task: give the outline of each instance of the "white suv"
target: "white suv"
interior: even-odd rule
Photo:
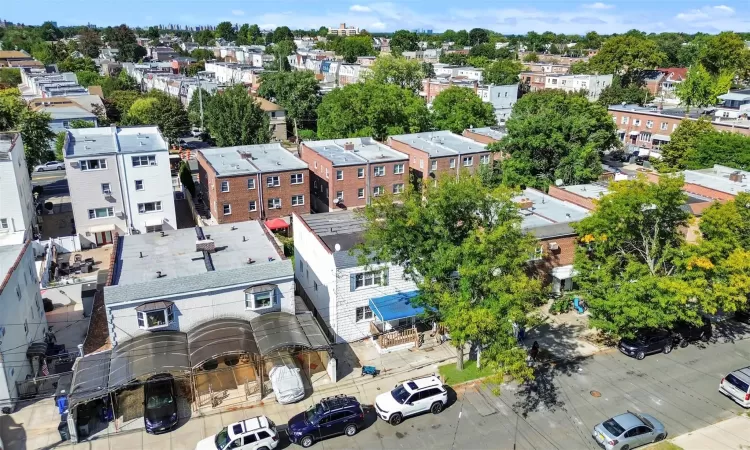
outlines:
[[[448,401],[447,391],[438,377],[433,375],[405,382],[396,386],[392,391],[378,395],[375,401],[375,407],[379,417],[393,425],[399,425],[405,417],[428,411],[437,414],[441,412]]]
[[[275,449],[279,441],[279,436],[274,423],[265,416],[258,416],[253,418],[234,423],[223,429],[217,434],[202,440],[197,443],[196,450],[271,450]]]

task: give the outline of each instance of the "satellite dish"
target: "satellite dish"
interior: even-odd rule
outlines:
[[[334,247],[336,252],[341,251],[341,248],[340,244],[336,243]]]
[[[556,179],[555,181],[555,185],[558,186],[562,186],[563,184],[563,180],[561,179]]]

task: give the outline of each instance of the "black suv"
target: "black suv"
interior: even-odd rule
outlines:
[[[173,377],[168,374],[159,374],[148,379],[144,387],[144,408],[145,428],[147,432],[156,434],[157,433],[168,431],[176,425],[178,421],[178,416],[176,392]]]
[[[355,397],[343,395],[321,399],[320,403],[314,405],[306,411],[291,417],[288,423],[288,432],[291,442],[296,443],[306,448],[312,446],[315,441],[342,434],[353,437],[364,424],[364,411]]]
[[[646,355],[661,352],[666,354],[671,352],[674,341],[673,334],[665,330],[645,330],[637,332],[634,338],[624,338],[618,343],[618,348],[622,353],[640,360],[644,359]]]
[[[674,338],[674,342],[679,342],[679,346],[683,348],[687,346],[689,342],[700,340],[706,343],[712,335],[712,328],[711,323],[707,317],[701,317],[702,324],[700,326],[690,322],[679,322],[674,326],[672,330]]]

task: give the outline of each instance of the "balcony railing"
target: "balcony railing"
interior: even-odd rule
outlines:
[[[419,334],[415,325],[404,329],[389,331],[381,331],[382,324],[377,324],[374,322],[370,322],[370,331],[380,348],[384,349],[411,343],[414,343],[415,347],[418,345]]]

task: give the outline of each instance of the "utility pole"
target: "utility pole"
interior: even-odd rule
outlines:
[[[204,115],[203,111],[202,94],[201,90],[202,91],[200,75],[198,73],[199,99],[199,103],[201,131],[202,133],[204,130]]]

